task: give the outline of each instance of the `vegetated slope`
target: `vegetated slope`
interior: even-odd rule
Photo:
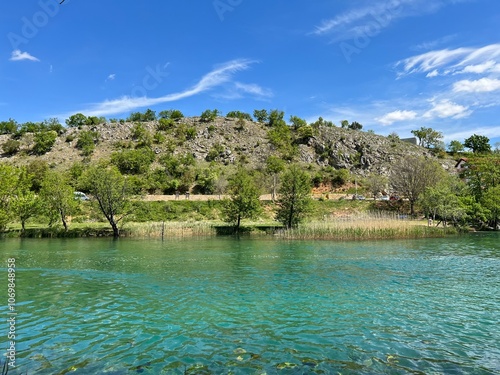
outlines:
[[[357,175],[365,175],[371,172],[388,174],[392,163],[402,157],[423,155],[433,157],[429,150],[394,137],[386,137],[367,132],[336,127],[319,127],[311,134],[301,137],[299,132],[292,130],[290,139],[283,141],[291,146],[286,150],[269,139],[269,132],[272,128],[257,122],[220,117],[212,122],[202,122],[198,116],[177,121],[171,128],[160,130],[157,121],[140,124],[149,147],[154,151],[157,161],[162,156],[170,154],[179,155],[192,154],[198,162],[215,162],[224,165],[247,164],[249,168],[260,168],[270,155],[276,155],[286,160],[310,164],[312,168],[331,166],[336,169],[346,169]],[[28,164],[33,160],[43,160],[53,167],[59,169],[66,169],[75,162],[84,160],[94,162],[103,159],[109,159],[112,153],[120,150],[136,148],[145,139],[139,139],[134,131],[139,124],[128,122],[121,123],[115,122],[77,128],[68,128],[65,133],[58,136],[51,150],[43,155],[33,155],[31,151],[35,137],[30,133],[24,134],[20,139],[20,150],[13,155],[0,155],[0,161],[20,165]],[[96,132],[96,147],[90,156],[85,157],[77,146],[79,135],[86,130]],[[0,135],[0,149],[12,136]],[[450,168],[453,161],[442,160],[443,167]]]

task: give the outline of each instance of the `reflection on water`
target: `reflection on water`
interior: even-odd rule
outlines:
[[[285,242],[243,239],[202,239],[177,241],[97,240],[5,240],[0,242],[2,265],[10,257],[17,257],[18,324],[17,331],[18,373],[41,374],[276,374],[404,374],[408,373],[491,374],[500,372],[499,325],[500,245],[496,234],[480,234],[454,239],[358,243],[306,242]],[[6,288],[1,288],[0,301],[7,301]],[[6,304],[2,304],[0,312],[6,316]]]

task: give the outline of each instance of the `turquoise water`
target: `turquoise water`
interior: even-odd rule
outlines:
[[[167,241],[131,240],[0,240],[0,315],[7,316],[7,259],[15,256],[17,269],[17,368],[8,374],[54,374],[394,374],[499,374],[500,368],[500,234],[479,234],[455,239],[352,243],[318,242],[293,242],[224,238]],[[7,347],[7,334],[0,334],[2,347]]]

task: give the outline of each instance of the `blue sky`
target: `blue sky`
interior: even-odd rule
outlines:
[[[500,140],[500,1],[496,0],[218,0],[151,0],[147,1],[67,0],[60,6],[57,0],[5,1],[0,6],[0,121],[11,117],[21,122],[57,117],[62,121],[70,115],[78,112],[110,118],[125,118],[132,111],[179,109],[187,116],[196,116],[206,109],[237,110],[253,113],[254,109],[280,109],[311,121],[321,116],[338,124],[344,119],[358,122],[379,134],[397,133],[402,137],[412,136],[410,131],[425,126],[444,132],[446,143],[455,138],[461,140],[475,133],[488,136],[493,144]]]

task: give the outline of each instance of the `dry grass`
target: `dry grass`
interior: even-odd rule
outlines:
[[[147,223],[127,223],[124,227],[131,237],[146,238],[152,237],[156,238],[167,237],[176,237],[181,238],[185,237],[208,236],[212,236],[216,234],[216,232],[212,223],[204,222],[149,222]]]
[[[426,221],[418,220],[412,220],[400,215],[394,213],[378,212],[368,212],[350,216],[340,217],[325,217],[323,221],[315,221],[304,224],[294,229],[280,231],[278,235],[283,238],[290,239],[319,239],[342,240],[366,240],[389,239],[440,237],[458,233],[455,228],[444,228],[428,227]]]

